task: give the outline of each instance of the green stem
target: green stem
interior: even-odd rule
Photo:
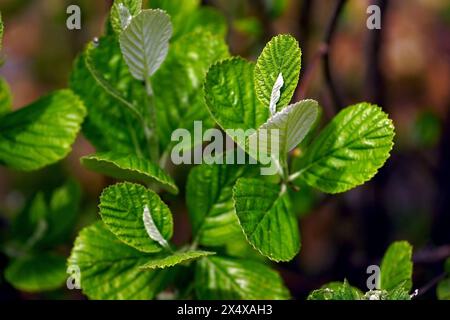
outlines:
[[[144,128],[145,134],[149,145],[150,151],[150,156],[151,160],[155,163],[159,163],[159,141],[156,130],[156,121],[157,123],[156,115],[156,109],[154,104],[154,100],[153,91],[150,80],[148,78],[145,82],[145,86],[147,93],[148,98],[147,100],[147,104],[150,116],[149,126],[146,125]]]

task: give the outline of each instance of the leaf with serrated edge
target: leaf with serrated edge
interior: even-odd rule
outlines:
[[[389,291],[399,287],[401,287],[409,292],[412,287],[412,272],[413,268],[412,259],[412,247],[407,241],[401,241],[391,244],[385,254],[381,263],[380,288]]]
[[[271,98],[272,88],[281,72],[284,82],[283,86],[281,89],[281,96],[276,105],[278,111],[288,105],[292,97],[298,82],[301,65],[301,51],[295,38],[289,35],[280,35],[273,38],[266,45],[256,63],[254,81],[256,93],[259,100],[267,107],[269,107]]]
[[[257,166],[234,165],[211,165],[203,164],[192,169],[189,174],[186,189],[186,201],[194,235],[198,238],[199,243],[206,246],[218,246],[241,238],[242,231],[239,224],[234,208],[232,193],[232,189],[238,178],[245,177],[253,177],[260,173]]]
[[[86,156],[81,158],[81,163],[88,169],[117,179],[121,179],[149,184],[156,182],[172,193],[176,194],[178,193],[178,189],[173,179],[157,165],[146,159],[138,157],[132,154],[123,154],[112,152],[107,152],[105,153],[98,153]]]
[[[229,300],[243,299],[254,300],[260,300],[289,299],[289,293],[283,283],[282,279],[276,271],[261,263],[249,260],[220,257],[210,257],[202,258],[197,264],[195,272],[195,286],[198,299]]]
[[[111,8],[110,15],[110,19],[112,27],[116,34],[120,34],[125,27],[131,22],[132,17],[136,16],[141,10],[142,6],[142,0],[115,0]],[[130,21],[124,21],[124,18],[126,18],[125,12],[129,14]]]
[[[138,80],[145,81],[158,69],[166,57],[168,52],[169,40],[172,34],[172,27],[169,16],[163,10],[142,10],[138,15],[134,17],[126,29],[121,32],[119,39],[122,53],[132,75]]]
[[[252,84],[254,64],[241,58],[231,58],[215,64],[210,68],[207,74],[204,88],[205,92],[205,97],[208,108],[212,116],[222,129],[256,129],[268,119],[269,112],[268,107],[261,104],[256,97],[254,86]]]
[[[88,111],[88,115],[83,125],[83,133],[95,147],[99,151],[113,151],[121,153],[133,153],[138,155],[143,151],[150,149],[146,142],[144,131],[140,124],[136,126],[136,116],[125,105],[131,101],[139,113],[145,116],[148,109],[145,101],[148,100],[144,86],[131,75],[120,51],[119,45],[115,36],[101,37],[96,45],[89,45],[85,51],[76,59],[70,79],[70,87],[83,101]],[[142,152],[142,156],[150,155]],[[90,66],[86,65],[89,60]],[[111,91],[111,87],[116,89]]]
[[[292,179],[301,178],[309,185],[327,193],[337,193],[346,191],[364,183],[372,178],[386,161],[393,146],[394,128],[392,122],[388,117],[379,107],[366,103],[360,103],[344,109],[330,122],[305,152],[304,158],[300,161],[300,167],[298,172],[292,175]]]
[[[150,239],[143,221],[144,206],[148,206],[152,214],[152,218],[156,227],[159,231],[164,239],[168,240],[172,237],[173,229],[173,225],[172,216],[170,210],[157,194],[141,185],[125,182],[113,185],[103,190],[99,203],[100,214],[107,227],[123,242],[143,252],[157,252],[161,251],[163,247],[156,241]]]
[[[145,269],[158,269],[158,268],[162,269],[174,266],[178,264],[186,262],[200,258],[205,256],[214,255],[214,252],[202,251],[187,251],[183,252],[179,251],[165,256],[160,257],[158,256],[153,258],[148,262],[139,267]]]
[[[303,100],[285,108],[274,115],[258,129],[258,131],[249,137],[250,147],[256,146],[252,139],[257,139],[257,145],[258,149],[254,150],[250,148],[250,153],[256,160],[260,151],[265,151],[275,157],[282,157],[288,152],[295,148],[298,144],[302,142],[317,120],[320,110],[317,102],[313,100]],[[277,135],[279,143],[274,145],[271,142],[273,133]],[[260,134],[262,132],[265,134]]]
[[[313,291],[308,295],[308,300],[360,300],[363,296],[362,292],[358,289],[351,286],[345,279],[344,282],[332,282],[322,286],[321,288]]]
[[[237,182],[233,189],[233,197],[235,204],[235,208],[240,224],[249,243],[262,254],[272,260],[277,261],[289,261],[300,251],[300,235],[298,229],[297,220],[292,211],[289,196],[285,190],[280,190],[280,186],[258,179],[254,179],[240,178]]]
[[[151,299],[166,286],[170,276],[170,270],[151,270],[143,271],[138,267],[148,261],[152,256],[141,252],[125,244],[114,236],[104,225],[101,221],[81,230],[75,242],[68,263],[69,267],[74,266],[79,268],[80,272],[80,281],[83,293],[92,299],[124,300],[129,299],[144,300]]]
[[[155,94],[154,99],[156,108],[158,127],[157,128],[162,150],[169,150],[172,143],[171,136],[176,129],[184,128],[194,132],[194,121],[202,121],[203,131],[214,126],[214,122],[207,110],[203,96],[203,85],[207,71],[211,64],[229,56],[228,48],[224,39],[205,31],[188,34],[179,38],[171,45],[168,56],[161,67],[152,78],[152,84]],[[169,86],[172,90],[166,90]]]
[[[0,161],[12,168],[25,171],[36,170],[61,160],[69,153],[81,126],[86,113],[84,106],[77,96],[71,90],[58,90],[17,111],[9,113],[0,118]]]

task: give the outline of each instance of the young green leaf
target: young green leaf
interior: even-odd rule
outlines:
[[[166,57],[168,52],[169,40],[172,34],[172,27],[169,16],[163,10],[142,10],[138,15],[134,17],[126,29],[121,32],[119,40],[122,53],[132,75],[137,79],[143,81],[147,81],[149,77],[153,75],[160,66]]]
[[[381,265],[380,287],[385,290],[390,291],[400,287],[409,292],[412,287],[412,273],[413,269],[412,258],[412,247],[407,241],[399,241],[390,245],[383,258]]]
[[[312,291],[308,296],[307,300],[361,300],[363,296],[362,292],[358,289],[356,287],[352,287],[345,279],[344,282],[332,282],[325,285],[320,288],[320,289]]]
[[[186,200],[194,236],[196,236],[200,244],[207,246],[219,246],[231,241],[236,240],[242,233],[234,208],[232,196],[232,189],[238,178],[245,177],[254,177],[258,172],[257,166],[229,165],[208,165],[204,164],[192,169],[189,174],[186,189]]]
[[[7,114],[0,118],[0,161],[12,168],[27,171],[36,170],[63,159],[71,150],[71,146],[75,140],[87,111],[78,97],[69,90],[60,90],[44,97],[26,107],[14,112]]]
[[[254,83],[257,96],[263,105],[269,107],[271,101],[272,93],[274,85],[281,74],[283,81],[283,85],[280,91],[280,96],[276,104],[276,110],[278,111],[288,105],[292,97],[298,82],[301,65],[301,51],[295,38],[289,35],[280,35],[275,37],[266,45],[256,63],[255,72]]]
[[[66,269],[66,262],[64,257],[46,252],[40,252],[39,254],[29,255],[14,259],[12,261],[7,267],[5,271],[5,276],[6,280],[19,290],[29,292],[39,292],[53,290],[62,286],[67,278]]]
[[[142,0],[115,0],[111,8],[110,17],[111,25],[113,29],[118,35],[128,26],[131,21],[131,19],[135,16],[141,11],[142,7]]]
[[[361,103],[346,108],[339,113],[325,128],[318,137],[305,152],[305,156],[300,163],[301,167],[297,173],[292,175],[292,179],[301,178],[309,185],[327,193],[337,193],[346,191],[364,183],[372,178],[388,158],[393,145],[394,129],[392,122],[388,117],[379,107],[366,103]]]
[[[223,38],[212,35],[208,32],[195,32],[179,38],[172,44],[167,58],[161,67],[152,78],[152,83],[155,94],[154,98],[157,114],[159,139],[161,144],[161,150],[169,151],[171,144],[171,135],[177,128],[184,128],[194,132],[194,121],[202,121],[203,131],[214,126],[214,122],[208,113],[202,93],[204,80],[209,67],[217,61],[229,56],[228,48]]]
[[[12,101],[12,97],[10,89],[8,84],[4,79],[0,77],[0,117],[5,114],[9,113],[11,110]]]
[[[208,108],[212,116],[222,129],[256,129],[267,120],[269,113],[268,108],[261,104],[256,97],[255,90],[253,84],[253,76],[254,64],[248,62],[241,58],[231,58],[215,64],[210,68],[206,77],[205,88],[205,97]]]
[[[172,215],[169,209],[156,193],[140,185],[125,182],[116,184],[105,189],[101,194],[99,207],[101,217],[108,228],[123,242],[143,252],[157,252],[162,250],[161,244],[149,237],[144,224],[143,215],[145,206],[148,206],[151,216],[158,231],[166,241],[172,237],[173,229]]]
[[[152,0],[149,5],[153,8],[158,8],[164,10],[170,15],[173,25],[173,35],[172,40],[177,40],[187,34],[194,32],[199,33],[204,32],[208,32],[216,36],[224,38],[227,32],[227,23],[225,17],[217,9],[207,6],[200,6],[200,0]]]
[[[261,263],[248,260],[219,257],[207,257],[200,260],[197,264],[195,275],[195,286],[198,299],[213,299],[234,300],[238,299],[255,300],[289,299],[289,292],[285,287],[281,278],[278,273]]]
[[[68,261],[68,265],[78,267],[81,273],[80,278],[81,286],[83,291],[90,299],[106,299],[111,300],[118,299],[122,300],[127,299],[135,299],[140,300],[151,299],[166,286],[169,280],[170,270],[164,270],[144,271],[138,267],[144,264],[150,259],[151,255],[143,253],[125,244],[118,239],[106,228],[102,222],[97,222],[81,231],[76,240],[70,257]]]
[[[148,235],[152,240],[157,242],[160,246],[169,251],[171,251],[170,245],[160,232],[154,221],[151,213],[150,210],[146,204],[144,207],[143,217],[143,221],[146,231]]]
[[[436,294],[439,300],[450,300],[450,278],[447,277],[439,282],[436,289]]]
[[[215,36],[220,37],[222,40],[226,37],[228,29],[226,20],[224,16],[221,12],[214,8],[205,6],[202,6],[187,16],[182,19],[178,22],[173,22],[178,24],[175,26],[174,39],[185,34],[196,32],[209,32]]]
[[[283,156],[300,144],[311,129],[317,120],[320,110],[317,102],[313,100],[303,100],[285,108],[273,116],[257,130],[258,131],[249,137],[249,141],[255,138],[258,142],[258,149],[256,150],[250,150],[251,154],[257,159],[258,150],[268,150],[266,152],[276,157]],[[277,134],[279,143],[274,145],[269,143],[272,139],[272,134]],[[266,133],[262,135],[260,133],[262,129]]]
[[[102,152],[86,156],[81,158],[81,163],[88,169],[114,178],[138,182],[142,182],[148,184],[157,183],[172,193],[177,194],[178,192],[178,188],[172,178],[157,165],[146,159],[138,157],[133,154],[123,154],[112,152]]]
[[[158,269],[158,268],[162,269],[174,266],[181,263],[193,260],[199,259],[199,258],[215,254],[214,252],[204,251],[180,251],[161,256],[152,257],[150,261],[139,267],[145,269]]]
[[[53,191],[47,210],[45,214],[44,218],[48,225],[48,229],[40,243],[42,245],[52,245],[59,244],[67,240],[73,231],[76,218],[79,211],[81,196],[81,189],[79,184],[75,180],[70,180],[60,187]]]
[[[136,115],[124,106],[123,100],[133,103],[134,107],[145,117],[148,113],[146,92],[142,84],[134,79],[130,73],[121,53],[117,39],[113,36],[101,37],[96,45],[88,47],[84,53],[77,58],[70,79],[70,86],[74,92],[78,94],[88,110],[88,115],[83,125],[83,132],[99,151],[114,151],[120,153],[133,153],[144,157],[148,155],[149,146],[147,145],[143,127],[136,124]],[[87,59],[95,67],[96,73],[102,76],[96,78],[86,64]],[[114,92],[119,92],[119,96],[105,89],[105,80],[109,83],[108,89],[115,88]],[[99,79],[106,79],[100,82]]]
[[[272,260],[277,261],[289,261],[300,251],[300,237],[296,218],[292,211],[290,200],[286,190],[280,190],[280,186],[258,179],[253,179],[241,178],[237,182],[233,189],[233,197],[235,204],[235,208],[240,224],[249,243],[262,254]]]

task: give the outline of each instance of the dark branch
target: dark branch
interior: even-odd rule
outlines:
[[[390,0],[374,0],[372,4],[379,5],[381,17],[381,29],[368,30],[369,33],[367,47],[367,64],[366,77],[367,99],[381,106],[385,106],[385,99],[384,95],[385,89],[385,84],[381,69],[381,60],[380,56],[383,38],[383,33],[382,31],[385,27],[385,14]]]
[[[323,62],[325,79],[331,94],[336,107],[338,110],[342,109],[343,105],[337,89],[335,84],[333,80],[330,63],[330,49],[331,45],[337,26],[340,14],[342,13],[342,10],[347,0],[338,0],[325,34],[324,42],[328,50],[325,51]]]

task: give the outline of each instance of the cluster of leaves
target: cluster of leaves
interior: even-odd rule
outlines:
[[[80,199],[80,188],[74,181],[70,181],[50,194],[38,193],[13,220],[8,240],[0,249],[10,257],[10,262],[5,271],[5,277],[12,285],[21,290],[31,292],[56,289],[66,281],[66,257],[60,253],[59,246],[69,241],[73,230]],[[6,80],[0,77],[0,163],[16,170],[30,171],[39,169],[63,159],[70,151],[86,114],[85,108],[78,96],[68,89],[55,91],[16,111],[12,111],[12,95]],[[0,15],[0,51],[4,28]]]
[[[370,290],[364,293],[359,289],[350,285],[345,279],[344,282],[331,282],[310,293],[308,297],[309,300],[409,300],[413,297],[410,293],[412,286],[412,275],[413,271],[412,254],[412,247],[407,241],[399,241],[390,245],[385,254],[381,262],[379,278],[375,282],[376,289]]]
[[[66,257],[60,252],[59,247],[70,242],[79,208],[81,189],[75,181],[69,181],[49,195],[39,192],[13,221],[9,240],[2,249],[11,259],[9,264],[5,270],[5,277],[15,288],[28,292],[37,292],[56,289],[66,282]]]
[[[140,9],[140,4],[135,1],[116,1],[111,12],[111,30],[95,44],[90,44],[77,61],[71,79],[71,87],[83,100],[89,112],[83,130],[100,152],[82,158],[83,165],[90,169],[118,179],[130,181],[116,184],[105,189],[101,195],[99,208],[102,221],[82,230],[75,242],[68,264],[80,267],[82,289],[89,297],[99,299],[150,299],[187,272],[180,272],[193,266],[186,263],[197,258],[193,271],[196,284],[195,293],[198,298],[289,298],[279,275],[263,264],[227,256],[212,256],[215,252],[197,249],[197,245],[176,248],[170,242],[174,230],[171,211],[153,190],[163,189],[177,195],[178,189],[174,181],[157,163],[171,151],[170,132],[179,127],[193,130],[193,120],[202,120],[204,125],[214,126],[202,98],[202,86],[206,72],[211,64],[229,56],[224,39],[224,18],[216,19],[216,12],[206,8],[198,9],[198,1],[183,1],[183,6],[163,7],[172,14],[173,27],[167,14],[158,9]],[[193,20],[186,29],[185,16]],[[218,30],[215,35],[206,30]],[[148,188],[132,181],[147,184]]]
[[[280,276],[267,265],[267,258],[274,261],[289,261],[298,254],[301,244],[297,220],[294,214],[290,188],[296,185],[312,187],[327,193],[344,192],[362,184],[373,177],[386,160],[393,145],[394,128],[387,115],[377,106],[362,102],[344,109],[315,137],[315,131],[320,121],[320,107],[315,100],[303,100],[289,105],[300,77],[301,51],[296,40],[288,35],[275,36],[266,46],[256,63],[230,56],[224,39],[226,31],[225,19],[213,9],[199,6],[199,0],[151,1],[152,9],[143,9],[141,0],[115,0],[107,23],[105,35],[89,44],[75,62],[70,81],[70,90],[58,91],[19,111],[5,113],[0,119],[0,161],[15,169],[34,170],[59,160],[68,153],[83,120],[83,133],[97,149],[97,153],[81,158],[82,164],[91,170],[124,181],[107,187],[100,197],[99,212],[102,220],[83,229],[76,239],[68,264],[80,269],[82,291],[92,299],[150,299],[171,285],[178,297],[195,297],[201,299],[287,299],[290,295]],[[260,165],[203,164],[191,170],[186,187],[186,199],[193,232],[193,242],[178,249],[170,241],[173,234],[173,214],[157,193],[163,190],[178,195],[178,187],[165,168],[174,145],[170,136],[175,129],[184,128],[193,133],[195,121],[201,121],[204,129],[217,125],[226,132],[230,129],[255,130],[255,135],[243,140],[234,138],[236,145],[258,160],[258,155],[249,142],[255,136],[260,144],[269,145],[270,135],[266,141],[257,134],[263,130],[279,130],[280,144],[266,149],[277,165],[277,175],[260,176]],[[301,157],[293,161],[289,153],[301,145]],[[188,145],[182,151],[197,146]]]

